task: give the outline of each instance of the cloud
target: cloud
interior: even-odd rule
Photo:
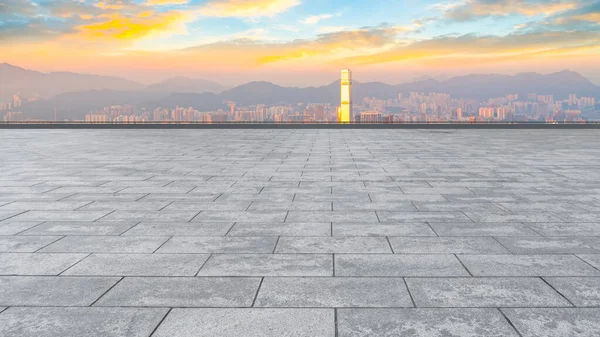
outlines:
[[[134,40],[154,34],[179,33],[185,32],[185,28],[182,24],[191,18],[184,12],[177,11],[157,12],[150,10],[133,15],[113,14],[103,16],[104,20],[100,22],[79,26],[78,30],[81,36],[86,38],[106,40]]]
[[[534,33],[512,34],[504,36],[481,36],[473,34],[469,34],[458,36],[446,36],[410,43],[385,52],[346,58],[345,63],[363,65],[397,62],[410,60],[429,59],[451,59],[456,58],[475,62],[489,58],[493,59],[512,58],[518,59],[535,56],[544,56],[565,54],[583,50],[600,49],[600,33],[583,31],[547,31]]]
[[[323,14],[310,16],[305,19],[300,21],[301,23],[306,24],[316,24],[320,22],[322,20],[329,19],[337,16],[337,17],[341,16],[341,12],[336,14]]]
[[[272,17],[300,4],[300,0],[213,0],[200,8],[199,12],[203,15],[207,16],[222,17]]]
[[[186,4],[190,2],[190,0],[147,0],[146,4],[149,5],[163,6],[168,5],[179,5]]]
[[[548,16],[560,12],[576,8],[580,2],[576,0],[464,0],[466,1],[455,3],[442,3],[431,6],[432,9],[443,10],[442,18],[452,21],[467,21],[487,17],[500,17],[512,15],[522,15],[531,17],[541,15]]]

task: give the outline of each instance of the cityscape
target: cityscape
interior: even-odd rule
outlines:
[[[352,72],[348,69],[343,69],[340,78],[340,105],[320,102],[296,102],[292,104],[264,104],[242,105],[234,101],[221,101],[223,108],[211,110],[200,109],[178,105],[174,108],[161,107],[147,108],[129,104],[104,106],[90,111],[80,111],[81,118],[71,119],[60,118],[55,108],[46,119],[32,118],[21,110],[24,106],[38,102],[39,96],[26,96],[16,92],[9,102],[0,102],[0,115],[4,122],[69,121],[81,121],[89,123],[138,123],[142,122],[235,123],[405,123],[458,122],[466,123],[497,122],[583,122],[600,120],[600,101],[590,96],[581,96],[577,93],[569,93],[568,97],[562,98],[542,92],[525,94],[507,93],[503,96],[480,100],[454,97],[450,94],[441,92],[412,92],[385,99],[366,97],[358,101],[353,100],[352,89]]]

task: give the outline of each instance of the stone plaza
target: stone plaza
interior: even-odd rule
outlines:
[[[596,130],[434,130],[332,129],[112,130],[22,130],[0,130],[0,337],[154,337],[245,336],[350,337],[367,336],[436,337],[600,337],[600,132]]]

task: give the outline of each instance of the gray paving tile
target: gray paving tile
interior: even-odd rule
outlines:
[[[0,236],[0,252],[34,252],[62,238],[61,236]]]
[[[568,299],[576,306],[585,306],[600,307],[600,277],[545,277],[546,281],[549,283],[558,291]]]
[[[411,278],[406,281],[417,307],[566,307],[571,305],[565,299],[539,278],[498,278]]]
[[[396,212],[382,211],[377,213],[378,217],[382,223],[409,222],[467,222],[471,220],[461,212]]]
[[[456,223],[437,223],[431,222],[431,226],[439,236],[538,236],[540,235],[527,226],[521,223],[474,223],[470,222]]]
[[[0,306],[89,306],[117,282],[120,278],[98,277],[65,277],[43,276],[2,276],[0,279]]]
[[[138,237],[116,236],[68,236],[48,246],[40,251],[44,252],[73,253],[152,253],[169,239],[166,237]]]
[[[272,337],[278,336],[285,337],[335,337],[334,311],[330,309],[275,309],[265,308],[263,309],[173,309],[152,337],[170,337],[174,336],[183,337],[222,337],[239,336]]]
[[[318,222],[316,223],[236,223],[231,229],[227,235],[230,236],[282,236],[331,236],[331,223],[325,222]]]
[[[376,213],[372,211],[299,211],[290,211],[284,222],[345,222],[358,223],[356,222],[365,223],[375,223],[379,222]]]
[[[333,210],[338,211],[352,211],[361,210],[384,211],[417,211],[417,209],[410,201],[386,202],[360,202],[338,201],[333,201]]]
[[[128,201],[122,200],[120,201],[96,201],[88,203],[84,206],[79,208],[78,210],[91,211],[111,211],[115,210],[128,211],[157,211],[161,210],[171,203],[167,201]]]
[[[9,204],[0,207],[0,211],[34,211],[32,210],[41,211],[69,211],[77,209],[89,203],[90,202],[74,201],[42,201],[32,202],[20,201],[16,201]]]
[[[195,222],[223,221],[244,222],[282,222],[286,219],[287,211],[231,211],[227,212],[219,211],[203,211],[192,220]]]
[[[579,222],[573,223],[557,223],[531,223],[527,225],[537,232],[544,236],[567,236],[565,237],[574,236],[600,236],[600,222],[592,223]]]
[[[332,206],[331,202],[324,201],[320,202],[303,202],[299,201],[295,202],[278,202],[258,201],[254,201],[247,210],[254,211],[273,211],[280,210],[288,211],[292,210],[301,211],[332,211]]]
[[[360,253],[364,254],[369,253],[392,253],[387,239],[383,237],[281,237],[278,242],[275,251],[277,253]]]
[[[8,220],[6,221],[0,222],[0,236],[10,235],[14,235],[18,234],[39,224],[43,222],[13,222]]]
[[[126,211],[116,210],[98,220],[102,222],[109,221],[134,221],[138,222],[145,221],[168,222],[172,221],[175,222],[186,222],[191,220],[199,213],[195,211]]]
[[[363,224],[341,223],[333,223],[333,236],[343,237],[352,236],[372,236],[376,237],[381,236],[436,236],[436,234],[428,224],[420,223],[378,224]]]
[[[0,315],[0,335],[7,337],[117,337],[125,336],[130,337],[145,337],[149,336],[165,315],[168,309],[162,308],[91,308],[47,308],[42,307],[36,308],[23,308],[13,307]]]
[[[393,337],[399,336],[406,337],[436,336],[487,337],[518,337],[516,332],[497,309],[436,309],[338,309],[338,329],[340,337],[364,337],[368,336]]]
[[[122,235],[129,236],[225,236],[233,226],[234,222],[209,222],[205,223],[191,222],[141,222]]]
[[[99,276],[194,276],[209,257],[209,254],[93,254],[65,272],[64,275]]]
[[[161,253],[272,253],[277,242],[277,237],[173,237],[156,252]]]
[[[273,278],[269,277],[264,279],[254,306],[261,307],[394,307],[412,307],[413,305],[403,279],[399,278],[368,278],[364,277],[358,278],[326,278],[322,277],[312,278],[305,277],[301,278]]]
[[[522,276],[600,276],[600,272],[596,269],[572,255],[462,255],[458,257],[473,276],[513,276],[517,277]]]
[[[151,278],[134,277],[126,278],[101,298],[95,305],[100,306],[125,306],[148,307],[251,307],[260,283],[261,278],[245,278],[239,277],[219,278],[215,277],[175,278],[169,277]]]
[[[523,337],[536,337],[540,336],[549,337],[562,337],[566,336],[587,337],[593,337],[597,336],[600,329],[600,322],[598,318],[600,315],[600,308],[508,308],[502,310],[514,325]]]
[[[398,254],[487,254],[510,253],[492,237],[467,237],[463,238],[451,237],[390,237],[389,240],[395,253]]]
[[[195,202],[175,201],[164,208],[164,211],[194,211],[198,212],[211,210],[212,211],[243,211],[247,209],[250,205],[252,201],[230,202],[220,202],[222,203],[214,202]]]
[[[41,253],[0,253],[0,275],[57,275],[78,262],[87,256],[86,254],[63,254]]]
[[[497,213],[506,213],[506,212],[494,204],[490,203],[482,203],[472,202],[474,203],[466,202],[449,202],[444,202],[429,203],[423,202],[415,202],[414,204],[419,211],[434,212],[469,211],[483,211]]]
[[[11,218],[11,220],[18,221],[87,221],[94,221],[101,218],[109,213],[108,211],[28,211]]]
[[[600,254],[578,254],[577,256],[584,260],[596,268],[600,270]]]
[[[341,254],[335,256],[335,276],[375,276],[388,277],[431,276],[470,276],[454,255],[420,255],[354,254]]]
[[[0,211],[0,221],[6,221],[6,219],[13,218],[17,215],[23,213],[22,211]],[[27,221],[25,220],[18,220],[21,221]]]
[[[557,213],[561,220],[562,219],[569,222],[592,222],[596,223],[600,222],[600,212],[588,212],[590,213],[583,212],[569,213],[563,212]]]
[[[506,214],[487,212],[465,212],[465,215],[470,219],[475,222],[545,222],[553,222],[562,221],[562,219],[555,215],[548,213],[534,213],[530,212],[516,213],[506,213]]]
[[[198,276],[333,276],[333,259],[331,254],[215,254],[207,261],[198,274]]]
[[[48,221],[32,228],[21,233],[21,235],[120,235],[138,223],[134,221],[100,222],[81,222],[77,221],[67,222]]]
[[[507,249],[516,254],[595,254],[600,253],[600,237],[542,237],[538,238],[534,237],[499,237],[498,239]]]

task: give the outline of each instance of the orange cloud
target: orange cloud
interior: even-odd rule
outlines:
[[[171,33],[186,31],[182,24],[191,19],[188,13],[177,11],[171,11],[160,13],[151,10],[128,16],[121,14],[111,14],[101,16],[107,20],[101,22],[85,25],[78,27],[79,37],[104,40],[134,40],[146,37],[152,34]]]
[[[201,15],[220,17],[259,17],[263,16],[270,17],[285,11],[300,4],[299,0],[213,0],[200,9]]]

